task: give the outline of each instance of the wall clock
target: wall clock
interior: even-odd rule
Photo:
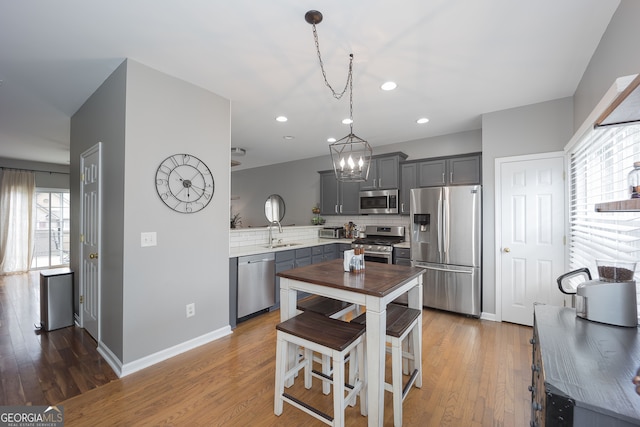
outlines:
[[[161,200],[170,208],[181,213],[193,213],[201,210],[208,205],[212,198],[215,186],[212,174],[206,164],[196,157],[188,154],[175,154],[165,159],[159,166],[156,172],[155,182],[157,192]]]

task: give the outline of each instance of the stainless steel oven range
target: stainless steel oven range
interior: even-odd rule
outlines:
[[[374,226],[368,225],[365,230],[366,237],[356,239],[352,243],[351,248],[364,248],[365,261],[392,264],[393,250],[393,245],[404,241],[405,226]]]

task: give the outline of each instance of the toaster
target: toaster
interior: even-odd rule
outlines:
[[[319,230],[319,237],[322,238],[340,239],[345,237],[345,231],[343,227],[324,227],[320,229]]]

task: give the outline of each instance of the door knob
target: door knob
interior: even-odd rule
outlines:
[[[89,256],[90,259],[96,259],[98,258],[98,254],[96,253],[91,253]]]
[[[505,253],[509,253],[510,252],[510,248],[506,247],[508,248],[505,248],[503,249]]]

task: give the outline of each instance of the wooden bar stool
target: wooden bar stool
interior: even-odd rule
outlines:
[[[297,301],[297,308],[298,312],[311,311],[329,317],[336,319],[346,320],[345,316],[353,311],[355,317],[360,314],[360,308],[358,305],[342,301],[327,297],[315,295]],[[331,366],[329,356],[323,354],[318,361],[322,364],[322,373],[326,376],[331,375]],[[323,394],[330,394],[330,383],[326,381],[323,384]]]
[[[297,309],[302,312],[305,311],[312,311],[323,315],[329,317],[337,319],[343,319],[345,315],[353,311],[356,316],[360,314],[359,306],[358,305],[318,295],[316,295],[297,301]]]
[[[391,392],[393,396],[394,426],[402,426],[402,403],[413,385],[421,389],[422,384],[422,369],[421,362],[422,358],[420,337],[421,329],[420,324],[421,314],[420,310],[408,308],[408,307],[392,303],[387,306],[386,342],[390,344],[390,350],[392,358],[392,384],[385,383],[385,390]],[[408,370],[410,377],[403,387],[403,360],[408,360]],[[350,322],[365,326],[366,321],[366,313],[364,313]],[[403,350],[403,342],[410,335],[410,339],[404,346],[406,350]]]
[[[276,361],[274,412],[277,416],[282,414],[284,401],[330,425],[344,427],[344,415],[347,404],[355,405],[356,396],[360,397],[361,414],[366,416],[366,387],[363,380],[364,358],[364,338],[365,326],[357,324],[345,322],[327,317],[310,311],[306,311],[277,325],[277,338]],[[305,388],[310,389],[312,385],[312,377],[320,378],[324,381],[329,381],[333,386],[333,417],[321,411],[285,392],[285,383],[294,377],[304,368]],[[313,351],[330,356],[333,366],[332,375],[327,378],[321,373],[313,371]],[[287,354],[289,345],[304,347],[304,358],[295,361],[294,367],[288,368]],[[350,366],[353,379],[352,384],[345,384],[345,359],[350,352],[355,352],[357,362]]]

